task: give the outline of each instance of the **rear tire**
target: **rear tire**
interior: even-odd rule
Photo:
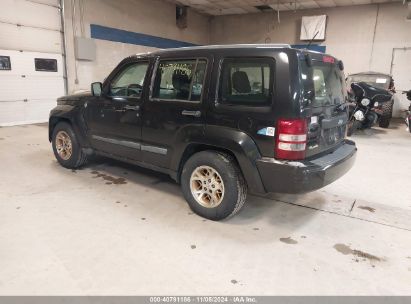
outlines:
[[[379,120],[379,127],[384,128],[388,128],[389,126],[392,115],[392,110],[393,104],[392,102],[388,102],[382,105],[382,114]]]
[[[247,193],[247,186],[238,166],[234,158],[230,155],[222,152],[212,151],[205,151],[194,154],[186,163],[183,168],[181,176],[181,186],[183,194],[191,209],[197,214],[205,218],[216,221],[228,218],[239,212],[245,202]]]
[[[70,124],[63,122],[59,122],[55,127],[53,131],[52,138],[52,145],[54,154],[57,160],[63,167],[71,169],[75,169],[80,167],[84,165],[87,161],[87,154],[83,151],[77,138]]]

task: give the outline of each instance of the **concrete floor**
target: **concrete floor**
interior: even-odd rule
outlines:
[[[55,160],[47,136],[47,127],[37,125],[0,128],[0,295],[152,295],[157,294],[295,295],[411,295],[411,199],[409,187],[411,178],[409,155],[411,155],[411,134],[407,134],[403,125],[396,123],[390,130],[374,129],[353,137],[359,148],[356,166],[343,178],[320,191],[301,196],[274,196],[277,200],[249,196],[245,207],[236,217],[224,222],[207,221],[191,213],[181,194],[179,187],[166,176],[117,162],[106,160],[96,161],[80,170],[72,171],[60,167]]]

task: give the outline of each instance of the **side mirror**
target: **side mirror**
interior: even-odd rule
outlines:
[[[100,82],[95,82],[91,84],[91,91],[93,96],[101,96],[102,92],[102,83]]]

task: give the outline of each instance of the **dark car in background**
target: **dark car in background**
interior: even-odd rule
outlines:
[[[382,91],[383,93],[375,97],[376,104],[374,108],[375,113],[378,115],[378,123],[380,127],[384,128],[388,128],[392,117],[393,107],[394,103],[394,99],[393,95],[395,92],[395,88],[394,81],[391,75],[383,73],[368,71],[370,72],[364,72],[352,74],[348,75],[347,80],[347,86],[349,94],[351,93],[351,84],[356,82],[357,83],[365,83]]]
[[[168,174],[181,185],[182,191],[192,210],[203,217],[214,220],[224,219],[238,212],[244,204],[247,192],[265,194],[270,192],[301,193],[316,190],[336,180],[352,167],[357,150],[355,144],[345,138],[348,118],[347,99],[342,63],[330,55],[294,49],[283,45],[269,45],[265,44],[194,47],[158,51],[126,58],[116,67],[103,83],[92,83],[92,93],[67,96],[58,99],[57,106],[50,112],[49,135],[55,156],[60,164],[67,168],[76,168],[83,165],[91,154],[97,154],[135,164]]]

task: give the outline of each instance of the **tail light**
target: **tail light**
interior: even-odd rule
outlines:
[[[305,155],[307,139],[307,121],[304,119],[279,119],[277,127],[277,133],[275,151],[276,158],[280,159],[293,160],[297,160],[304,159]]]

